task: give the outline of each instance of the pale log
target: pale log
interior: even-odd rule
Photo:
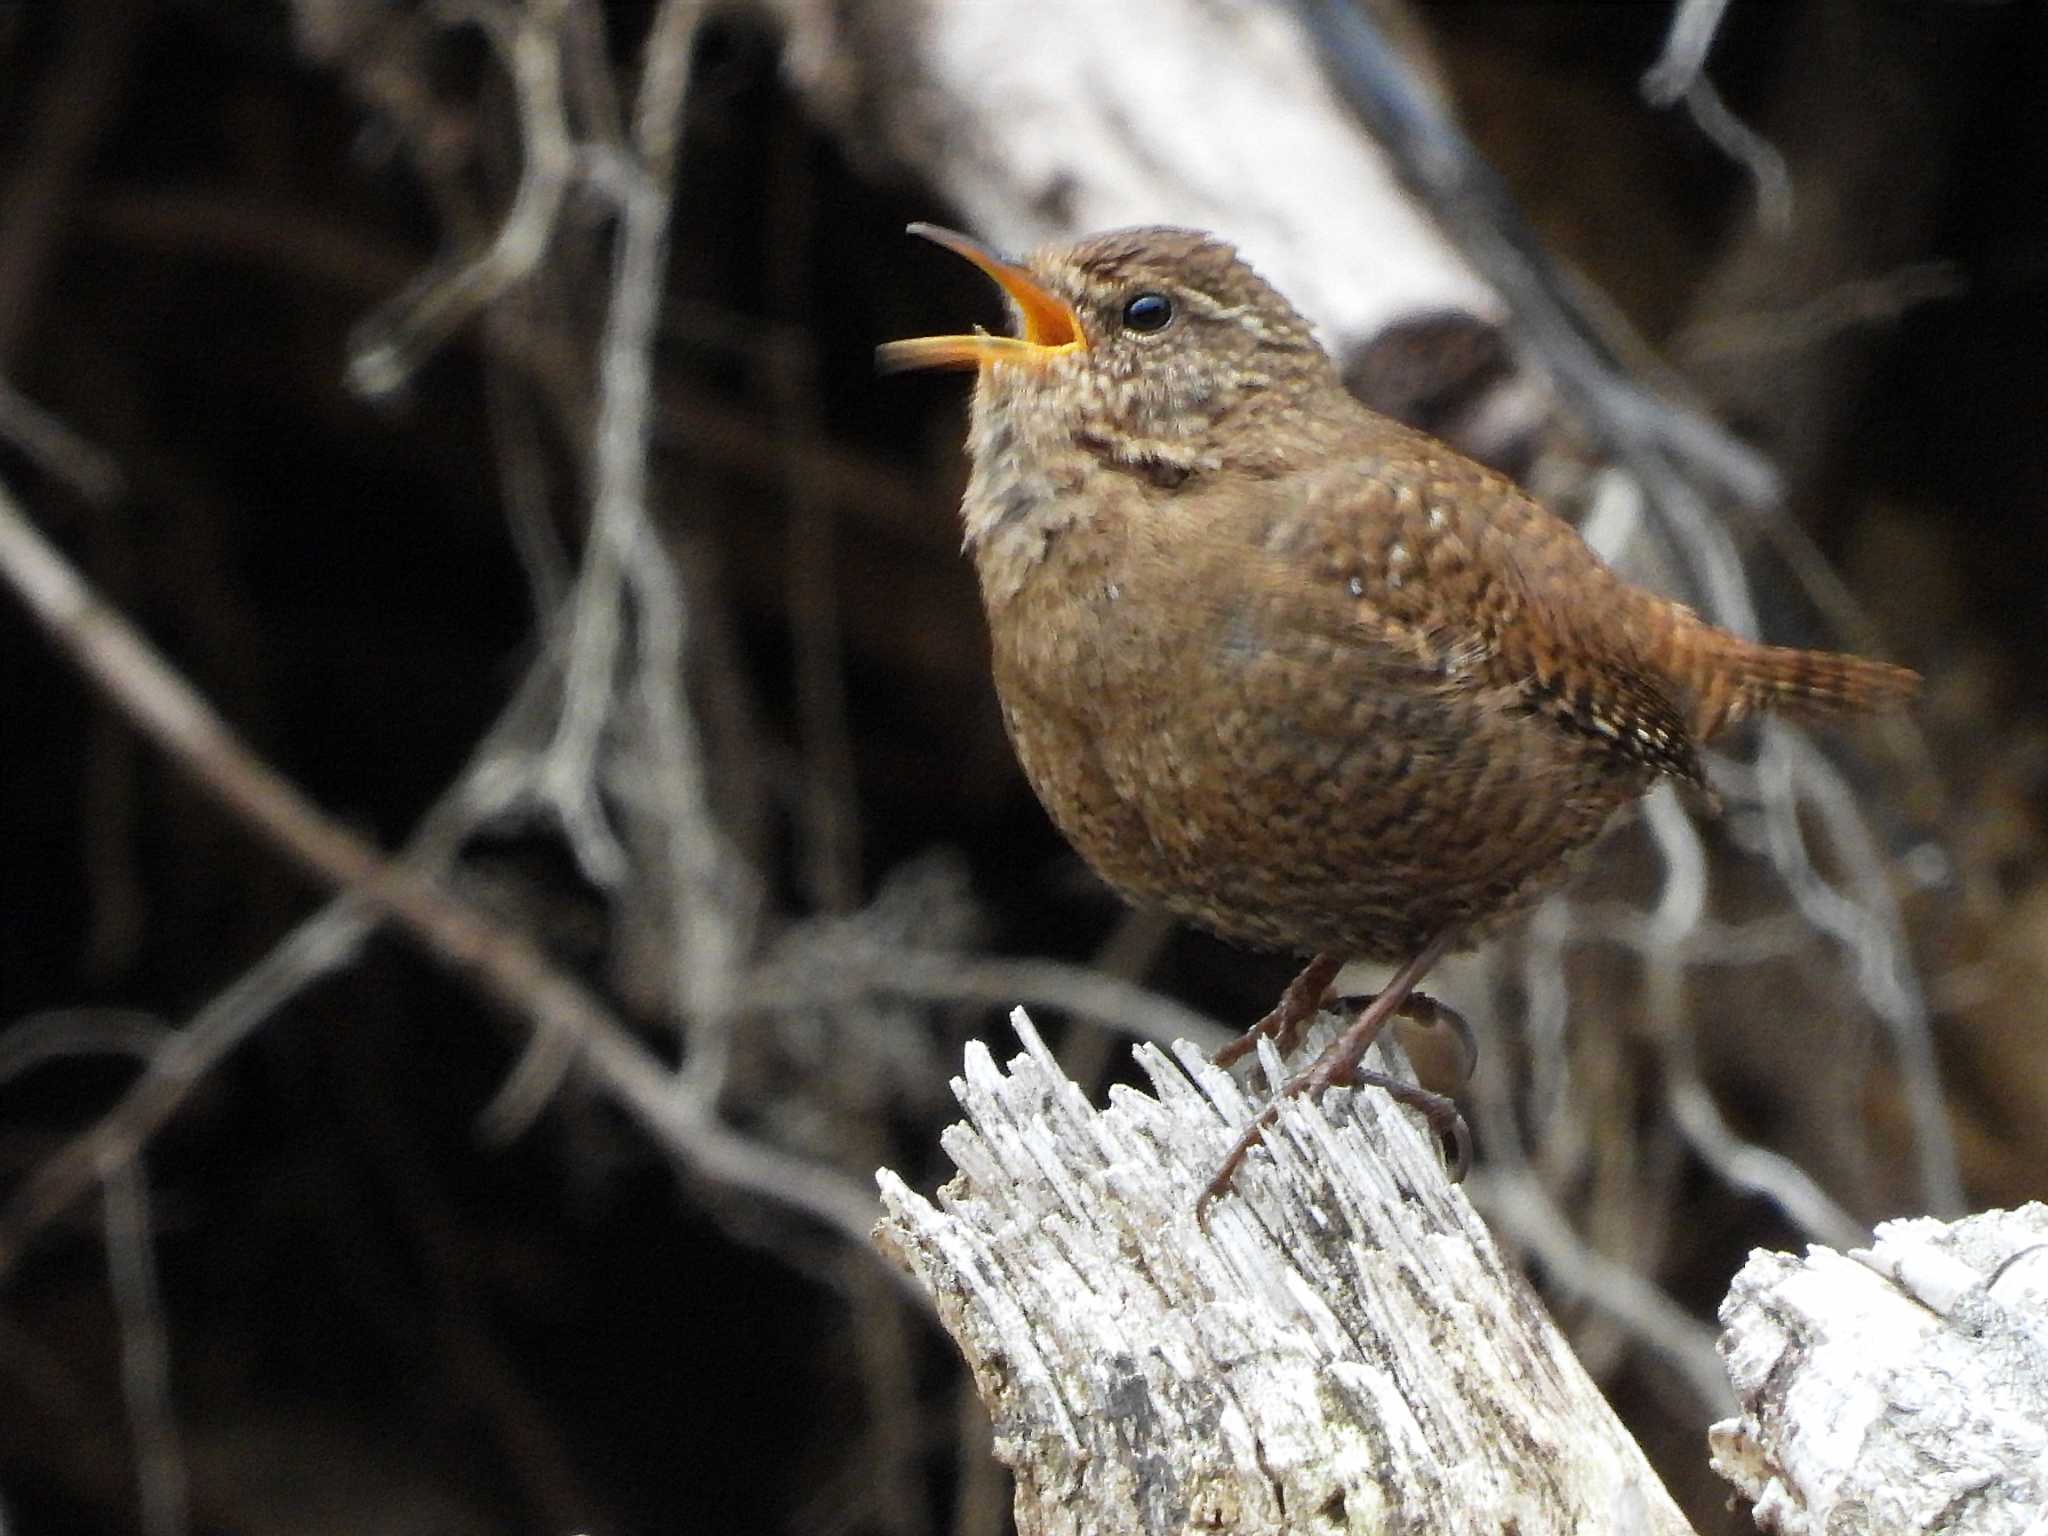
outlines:
[[[1742,1412],[1710,1431],[1714,1466],[1752,1501],[1759,1526],[1789,1536],[1852,1531],[1867,1536],[2048,1536],[2048,1207],[2037,1203],[1946,1223],[1924,1217],[1882,1224],[1871,1247],[1844,1254],[1814,1246],[1805,1258],[1759,1251],[1740,1272],[1722,1308],[1722,1349]]]
[[[1018,1527],[1027,1536],[1118,1532],[1545,1533],[1619,1532],[1677,1536],[1691,1529],[1527,1286],[1447,1175],[1422,1123],[1378,1090],[1333,1091],[1320,1106],[1290,1100],[1225,1197],[1198,1223],[1194,1198],[1257,1105],[1191,1047],[1137,1049],[1154,1095],[1119,1087],[1099,1111],[1066,1079],[1021,1011],[1013,1019],[1026,1050],[1004,1070],[976,1043],[954,1088],[968,1116],[943,1138],[959,1173],[932,1205],[886,1171],[879,1175],[887,1214],[877,1233],[928,1290],[966,1358],[994,1422],[997,1454],[1016,1474]]]

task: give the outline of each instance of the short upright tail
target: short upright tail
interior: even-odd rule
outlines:
[[[1694,693],[1695,729],[1701,741],[1753,713],[1768,711],[1795,719],[1820,720],[1894,711],[1905,706],[1918,692],[1920,676],[1908,668],[1841,653],[1754,644],[1722,631],[1707,629],[1701,645],[1700,685]]]

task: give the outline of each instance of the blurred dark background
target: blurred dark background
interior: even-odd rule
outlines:
[[[97,499],[1,432],[0,481],[271,762],[341,820],[395,848],[457,774],[536,656],[548,544],[580,545],[594,338],[606,317],[603,212],[571,200],[564,256],[515,317],[461,326],[393,396],[365,400],[344,377],[358,328],[435,262],[488,238],[520,167],[506,80],[476,31],[390,5],[382,54],[324,48],[311,6],[196,0],[0,4],[0,378],[106,455],[123,489]],[[572,1080],[509,1142],[477,1122],[518,1056],[518,1033],[410,944],[385,934],[255,1030],[148,1145],[149,1242],[189,1530],[235,1532],[729,1529],[915,1533],[992,1528],[984,1442],[948,1344],[839,1233],[669,1157],[607,1099]],[[959,219],[878,145],[815,119],[786,83],[775,21],[739,5],[712,11],[695,38],[657,369],[651,507],[684,572],[717,808],[759,886],[747,940],[765,955],[797,928],[881,910],[897,936],[966,953],[1110,963],[1218,1020],[1256,1017],[1291,965],[1128,920],[1053,834],[1012,763],[987,682],[980,616],[954,519],[964,384],[872,378],[874,344],[989,316],[983,289],[900,237],[907,218]],[[1879,265],[1910,278],[1845,300],[1858,358],[1790,415],[1754,385],[1810,354],[1762,361],[1739,324],[1687,332],[1728,231],[1748,215],[1749,182],[1678,113],[1651,111],[1637,90],[1671,20],[1666,5],[1467,3],[1413,8],[1462,118],[1552,247],[1791,471],[1791,512],[1871,617],[1879,644],[1929,676],[1915,771],[1867,778],[1893,851],[1930,840],[1947,863],[1906,890],[1970,1206],[2008,1205],[2048,1191],[2048,1087],[2036,1000],[2048,974],[2041,487],[2048,482],[2048,119],[2039,109],[2042,6],[1887,0],[1873,78],[1909,78],[1931,166],[1901,176],[1914,228]],[[0,596],[0,1029],[187,1019],[322,902],[325,893],[182,777],[99,702],[8,593]],[[0,1509],[18,1532],[144,1529],[131,1347],[95,1199],[40,1228],[0,1277]],[[964,1038],[1006,1039],[1001,1004],[935,997],[866,1002],[858,1028],[821,1003],[734,1028],[718,1102],[730,1125],[861,1182],[884,1162],[927,1191],[948,1173],[936,1140]],[[645,977],[652,945],[537,817],[511,815],[471,831],[455,886],[479,906],[538,933],[668,1060],[685,1052]],[[1793,149],[1831,88],[1800,76],[1852,0],[1734,0],[1711,71],[1727,103]],[[14,1067],[0,1092],[0,1190],[10,1189],[117,1100],[137,1067],[84,1049]],[[1704,1319],[1748,1246],[1801,1235],[1692,1168],[1656,1278]],[[1609,1360],[1618,1399],[1703,1530],[1730,1529],[1697,1432],[1622,1347]],[[648,6],[589,9],[623,78],[643,42]],[[1036,1011],[1101,1082],[1124,1049],[1048,1006]],[[1730,1115],[1767,1144],[1799,1104],[1737,1088]],[[1859,1105],[1880,1140],[1904,1134],[1881,1079]],[[1795,583],[1760,555],[1759,587]]]

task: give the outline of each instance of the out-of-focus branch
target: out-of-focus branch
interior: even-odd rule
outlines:
[[[1667,107],[1678,101],[1703,73],[1705,61],[1725,15],[1728,0],[1676,0],[1662,53],[1642,78],[1641,89],[1646,100],[1656,106]]]
[[[180,1536],[187,1528],[187,1475],[170,1395],[169,1344],[156,1272],[145,1164],[139,1159],[107,1171],[103,1183],[103,1235],[112,1297],[121,1332],[121,1377],[129,1424],[135,1444],[141,1529],[145,1536]]]
[[[1749,176],[1754,187],[1757,221],[1761,228],[1781,235],[1791,227],[1794,215],[1794,189],[1786,160],[1773,144],[1734,113],[1711,82],[1702,76],[1688,88],[1683,99],[1689,116],[1700,131]]]
[[[178,1536],[187,1528],[186,1467],[170,1396],[169,1347],[153,1250],[146,1166],[139,1157],[121,1157],[102,1167],[102,1235],[108,1270],[109,1292],[120,1333],[120,1377],[136,1467],[140,1528],[146,1536]],[[0,1083],[9,1082],[44,1063],[84,1055],[130,1056],[148,1065],[175,1035],[157,1018],[128,1010],[60,1010],[14,1021],[0,1038]]]
[[[1798,908],[1818,930],[1834,938],[1851,961],[1853,981],[1891,1037],[1915,1138],[1923,1191],[1933,1212],[1951,1216],[1965,1209],[1955,1143],[1942,1090],[1923,983],[1899,939],[1903,925],[1878,842],[1840,770],[1802,733],[1779,722],[1767,722],[1758,766],[1766,845],[1775,868],[1785,875]],[[1814,842],[1807,837],[1802,817],[1818,823],[1829,855],[1847,867],[1848,878],[1836,884],[1816,867]]]
[[[1691,1396],[1688,1410],[1703,1417],[1726,1406],[1726,1386],[1713,1355],[1711,1330],[1661,1290],[1652,1278],[1620,1259],[1598,1251],[1568,1219],[1527,1150],[1499,1049],[1473,1078],[1470,1098],[1478,1137],[1487,1154],[1484,1164],[1470,1179],[1471,1199],[1507,1239],[1535,1256],[1566,1298],[1595,1309],[1651,1354],[1668,1362]],[[1537,1028],[1561,1027],[1562,974],[1560,969],[1547,998],[1532,991],[1530,1023]],[[1549,1062],[1552,1075],[1566,1053],[1539,1040],[1533,1043],[1532,1057]],[[1539,1102],[1530,1118],[1542,1118],[1546,1107]],[[1539,935],[1530,953],[1545,952]]]
[[[122,98],[121,85],[143,33],[133,0],[89,0],[68,30],[66,52],[26,118],[26,139],[11,157],[4,193],[0,193],[0,375],[11,370],[38,304],[44,277],[76,202],[70,190]]]
[[[578,1065],[622,1101],[667,1148],[714,1179],[730,1180],[808,1212],[858,1240],[872,1221],[873,1204],[848,1183],[767,1148],[750,1145],[717,1125],[702,1098],[679,1090],[677,1081],[583,985],[553,965],[528,938],[481,916],[421,870],[391,862],[365,840],[333,821],[252,752],[128,622],[99,599],[28,521],[10,494],[0,490],[0,574],[113,705],[238,817],[321,879],[402,928],[442,962],[470,977],[486,995],[540,1031],[564,1033],[574,1044]],[[136,1125],[123,1125],[105,1137],[83,1137],[33,1173],[0,1219],[0,1270],[10,1264],[32,1232],[85,1192],[102,1175],[109,1152],[119,1161],[134,1154]]]
[[[314,284],[348,300],[403,284],[408,269],[405,250],[317,212],[239,201],[207,189],[128,190],[104,195],[90,206],[87,219],[116,239],[157,254],[286,267],[294,280]],[[937,538],[921,517],[920,480],[898,465],[828,437],[793,447],[774,424],[682,376],[665,377],[654,428],[657,447],[737,476],[771,483],[788,471],[792,451],[807,457],[809,480],[833,506],[897,537]],[[577,367],[571,338],[522,315],[505,315],[485,329],[479,344],[492,355],[545,383]],[[703,342],[720,319],[700,311],[677,329],[685,337]]]
[[[1793,210],[1791,182],[1784,158],[1765,138],[1734,115],[1704,72],[1705,61],[1724,16],[1727,0],[1677,0],[1663,53],[1641,80],[1642,97],[1653,106],[1668,108],[1682,101],[1696,126],[1750,176],[1756,191],[1759,224],[1780,234],[1790,226]]]
[[[108,454],[18,392],[0,376],[0,439],[11,443],[49,473],[71,485],[87,501],[102,505],[111,503],[124,489],[119,467]]]
[[[605,200],[617,216],[608,295],[592,383],[588,537],[570,594],[559,708],[550,740],[524,785],[525,796],[556,819],[583,871],[647,928],[672,1022],[690,1037],[686,1068],[709,1103],[721,1078],[733,984],[759,904],[754,879],[713,812],[705,747],[685,696],[693,660],[682,580],[648,510],[648,458],[655,422],[654,345],[664,292],[669,220],[699,0],[667,0],[656,12],[641,51],[641,70],[626,126],[605,73],[599,14],[573,0],[552,0],[516,11],[478,0],[441,0],[435,15],[480,26],[515,82],[523,168],[511,209],[483,256],[428,274],[361,327],[353,374],[360,388],[394,381],[463,318],[504,295],[511,282],[534,274],[553,245],[564,199],[575,184]],[[559,1041],[537,1035],[486,1118],[498,1134],[509,1134],[539,1110],[567,1065]]]
[[[599,361],[599,413],[594,467],[592,544],[586,566],[614,563],[633,601],[636,648],[630,686],[645,725],[645,757],[625,768],[649,799],[660,835],[672,927],[673,1003],[703,1036],[720,1031],[732,1006],[734,982],[757,906],[750,873],[733,853],[712,811],[704,745],[684,694],[692,652],[688,612],[677,570],[653,523],[647,505],[648,450],[654,410],[653,349],[662,296],[683,100],[700,0],[664,0],[649,35],[633,119],[640,174],[621,189],[617,265]],[[586,605],[579,591],[576,627],[580,630]],[[705,1061],[693,1058],[685,1070],[697,1071]]]
[[[366,395],[382,396],[399,388],[425,358],[458,327],[531,272],[544,258],[577,163],[561,96],[558,36],[566,0],[535,0],[525,7],[507,7],[464,0],[436,0],[434,11],[448,19],[474,21],[497,48],[518,91],[524,135],[522,172],[512,205],[487,248],[449,268],[431,269],[360,325],[347,376],[352,386]]]
[[[1869,324],[1823,332],[1787,322],[1819,296],[1848,292],[1942,254],[1943,216],[1977,87],[1972,83],[1973,49],[1952,32],[1936,46],[1925,15],[1909,7],[1825,4],[1787,9],[1776,44],[1782,58],[1776,90],[1758,110],[1759,129],[1769,134],[1798,190],[1798,217],[1788,230],[1740,219],[1731,224],[1676,336],[1671,352],[1718,414],[1737,423],[1777,464],[1791,487],[1809,485],[1843,439],[1884,336]],[[1801,342],[1768,358],[1696,352],[1687,345],[1716,327],[1748,321]],[[1775,540],[1789,520],[1772,518],[1765,531]]]
[[[840,126],[854,155],[892,154],[924,176],[983,237],[1015,248],[1136,221],[1180,223],[1220,231],[1312,318],[1340,361],[1396,320],[1449,310],[1496,318],[1499,306],[1446,241],[1400,193],[1384,154],[1356,125],[1322,78],[1314,49],[1279,7],[1191,4],[1184,0],[1038,0],[1029,25],[1058,46],[1019,46],[1018,17],[1007,7],[936,0],[885,0],[853,8],[812,0],[763,0],[787,28],[786,68],[816,114]]]

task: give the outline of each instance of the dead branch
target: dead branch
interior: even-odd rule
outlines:
[[[1756,195],[1758,225],[1782,236],[1793,218],[1792,186],[1784,158],[1768,140],[1737,118],[1704,73],[1705,60],[1725,14],[1726,0],[1678,0],[1663,53],[1641,80],[1642,97],[1653,106],[1668,107],[1683,101],[1696,126],[1750,176]]]
[[[2018,1536],[2048,1529],[2048,1263],[2048,1206],[2034,1204],[1943,1223],[1927,1217],[1883,1223],[1871,1247],[1843,1253],[1813,1247],[1804,1258],[1759,1251],[1738,1276],[1723,1306],[1721,1349],[1742,1404],[1740,1416],[1716,1424],[1710,1433],[1714,1467],[1752,1502],[1759,1527],[1795,1536],[1852,1529],[1873,1536]]]
[[[576,168],[576,154],[567,125],[559,64],[564,0],[543,0],[524,8],[441,0],[433,9],[446,20],[477,23],[498,50],[517,89],[523,130],[523,171],[513,202],[489,244],[480,252],[459,259],[448,268],[430,270],[362,324],[348,373],[352,386],[373,397],[393,393],[452,332],[533,272],[544,258]]]
[[[83,172],[120,96],[120,83],[133,62],[141,32],[132,0],[95,0],[71,30],[65,57],[46,85],[31,119],[30,141],[19,150],[0,201],[0,373],[12,372],[41,296],[45,274],[57,250],[75,199],[68,194]]]
[[[634,1111],[652,1135],[706,1174],[782,1199],[852,1236],[864,1236],[873,1214],[868,1200],[834,1176],[767,1148],[747,1144],[717,1125],[703,1099],[678,1091],[677,1081],[587,988],[554,966],[530,940],[482,916],[421,870],[389,861],[365,840],[319,812],[296,788],[253,754],[208,705],[119,614],[103,603],[27,520],[11,496],[0,490],[0,572],[106,698],[226,807],[316,876],[402,928],[442,962],[471,978],[486,995],[542,1033],[563,1033],[573,1045],[578,1065]],[[126,1123],[108,1139],[82,1138],[31,1175],[0,1220],[0,1271],[12,1263],[28,1235],[87,1191],[103,1173],[110,1150],[116,1167],[139,1150]]]
[[[969,1117],[943,1136],[959,1174],[931,1205],[886,1171],[880,1176],[887,1216],[878,1234],[924,1284],[965,1355],[996,1426],[996,1452],[1016,1476],[1019,1532],[1344,1531],[1471,1533],[1690,1532],[1690,1527],[1460,1190],[1447,1183],[1433,1140],[1378,1090],[1332,1093],[1321,1108],[1292,1099],[1204,1227],[1193,1200],[1252,1108],[1233,1080],[1184,1044],[1173,1059],[1148,1044],[1136,1052],[1156,1096],[1121,1088],[1100,1112],[1063,1076],[1022,1011],[1012,1017],[1026,1051],[1003,1071],[974,1043],[954,1089]],[[1261,1045],[1268,1080],[1280,1074],[1278,1056]]]
[[[103,1182],[102,1227],[111,1291],[121,1331],[122,1384],[129,1425],[135,1444],[141,1528],[145,1536],[181,1536],[187,1527],[186,1467],[170,1391],[170,1355],[152,1238],[146,1165],[139,1159],[107,1172]]]
[[[117,463],[100,448],[15,390],[5,378],[0,376],[0,441],[11,442],[47,472],[71,485],[87,502],[102,505],[111,503],[121,492],[124,483]]]

